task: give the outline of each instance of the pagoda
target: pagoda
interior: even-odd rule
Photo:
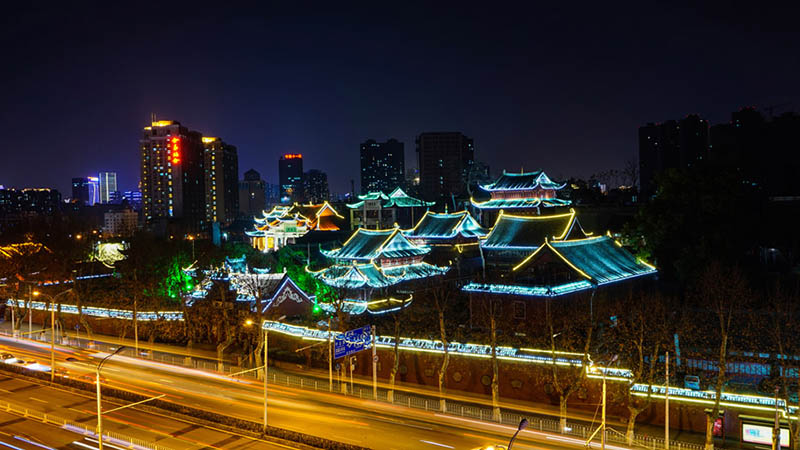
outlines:
[[[311,231],[338,231],[340,220],[344,218],[326,201],[320,204],[312,204],[302,205],[297,203],[291,206],[283,205],[276,206],[268,212],[263,212],[263,218],[254,218],[255,224],[254,229],[245,233],[252,238],[253,247],[264,252],[276,251],[288,244],[292,244],[299,238]]]
[[[549,208],[566,206],[570,205],[571,201],[557,198],[557,192],[565,187],[567,183],[558,183],[551,180],[542,170],[530,172],[510,173],[506,171],[492,183],[484,185],[480,185],[480,189],[490,194],[491,198],[484,201],[477,201],[474,197],[470,200],[473,207],[479,211],[480,219],[483,224],[492,223],[496,217],[497,212],[502,210],[521,215],[539,215],[542,207]]]
[[[350,216],[351,230],[360,227],[380,229],[392,227],[396,223],[409,227],[415,223],[415,217],[419,215],[419,209],[432,207],[436,202],[429,202],[410,196],[398,186],[388,195],[378,191],[357,196],[360,201],[346,205],[350,210]]]
[[[327,285],[340,290],[341,294],[347,301],[351,313],[367,311],[376,314],[401,307],[411,302],[412,296],[410,288],[415,281],[443,274],[450,268],[436,266],[423,262],[423,258],[431,250],[427,247],[414,244],[397,228],[384,230],[369,230],[360,227],[340,248],[322,252],[333,264],[317,272],[306,268],[312,276]]]

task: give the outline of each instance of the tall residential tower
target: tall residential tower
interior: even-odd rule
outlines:
[[[360,145],[360,158],[361,168],[360,177],[362,194],[379,191],[387,193],[392,191],[396,188],[404,185],[405,166],[404,153],[404,144],[394,139],[381,143],[371,139]]]

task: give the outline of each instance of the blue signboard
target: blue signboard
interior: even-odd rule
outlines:
[[[371,348],[372,339],[371,332],[371,326],[368,325],[354,330],[347,331],[342,334],[335,336],[334,341],[334,358],[337,359],[343,357]]]

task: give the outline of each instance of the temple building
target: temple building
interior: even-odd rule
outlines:
[[[493,223],[500,211],[508,211],[521,215],[537,215],[541,213],[541,207],[548,208],[561,207],[570,205],[571,201],[557,198],[557,192],[565,187],[567,183],[558,183],[551,180],[542,170],[531,172],[511,173],[504,171],[502,175],[492,183],[480,186],[480,189],[488,193],[491,197],[485,200],[477,200],[471,197],[471,204],[479,212],[479,221],[485,225]]]
[[[268,212],[263,212],[263,218],[254,218],[255,224],[255,229],[245,233],[252,238],[252,246],[263,252],[277,251],[285,245],[294,244],[297,239],[312,231],[338,231],[343,218],[327,201],[317,205],[311,204],[305,205],[295,204],[290,206],[278,205]]]
[[[607,235],[593,236],[582,228],[573,209],[569,213],[545,216],[520,216],[501,213],[491,231],[480,244],[487,268],[485,276],[481,282],[475,281],[464,286],[461,290],[470,293],[470,303],[497,296],[512,304],[513,308],[507,308],[510,320],[525,320],[529,308],[541,307],[541,303],[528,304],[525,298],[550,298],[583,292],[593,293],[595,289],[633,279],[651,277],[658,273],[656,268],[631,254],[617,241]]]
[[[366,311],[376,314],[391,311],[406,305],[412,301],[412,288],[415,281],[446,273],[449,268],[436,266],[423,262],[423,257],[431,251],[428,247],[416,245],[403,235],[399,228],[384,230],[369,230],[360,228],[339,248],[322,253],[333,262],[330,266],[318,271],[307,269],[315,278],[329,286],[341,291],[338,295],[346,300],[348,312],[355,314]],[[324,309],[330,309],[331,305],[319,304]]]
[[[452,213],[435,213],[428,210],[413,228],[402,232],[414,244],[427,246],[431,248],[431,261],[451,265],[455,262],[473,268],[480,261],[467,261],[480,257],[479,244],[482,238],[486,237],[488,230],[483,228],[466,210]]]
[[[381,192],[371,192],[358,196],[359,201],[346,206],[350,209],[350,220],[351,230],[359,227],[377,229],[391,228],[396,224],[407,228],[413,226],[416,218],[421,216],[429,207],[433,206],[436,202],[429,202],[409,196],[399,186],[388,195]]]

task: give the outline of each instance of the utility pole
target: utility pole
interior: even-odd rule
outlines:
[[[667,350],[665,360],[666,384],[665,397],[665,442],[664,444],[665,450],[669,450],[669,389],[670,385],[669,374],[669,353]]]
[[[32,299],[32,288],[30,284],[28,284],[29,288],[28,310],[29,325],[28,336],[30,339],[32,336],[32,311],[31,307]]]
[[[376,402],[377,400],[377,365],[378,357],[376,351],[376,338],[375,325],[371,326],[372,334],[372,364],[373,386],[373,397]]]

